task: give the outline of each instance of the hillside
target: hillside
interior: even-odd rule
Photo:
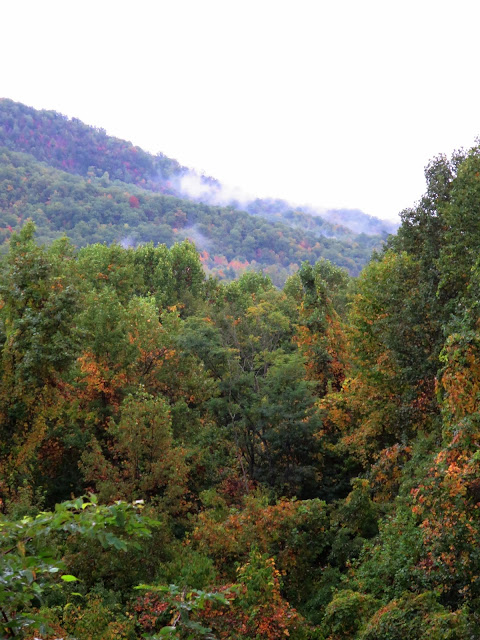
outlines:
[[[361,233],[335,221],[331,222],[307,209],[295,208],[281,200],[256,200],[242,203],[226,198],[222,186],[214,179],[197,175],[162,154],[151,155],[127,142],[106,135],[105,131],[89,127],[75,119],[70,120],[54,112],[38,111],[6,99],[0,101],[0,145],[4,151],[1,157],[1,199],[3,240],[29,216],[36,222],[39,236],[46,242],[65,231],[78,247],[93,242],[122,242],[134,245],[144,242],[163,242],[170,246],[175,241],[190,237],[201,251],[206,269],[222,277],[232,277],[248,269],[265,269],[279,285],[306,260],[313,262],[324,256],[356,276],[367,261],[373,249],[380,248],[391,228],[377,220],[376,235]],[[369,223],[366,228],[369,233],[373,227]],[[192,190],[192,179],[197,187]]]

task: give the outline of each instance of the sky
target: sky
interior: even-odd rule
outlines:
[[[423,169],[433,156],[473,145],[480,134],[480,95],[478,52],[479,0],[273,0],[41,0],[6,0],[2,5],[0,95],[39,109],[51,109],[90,124],[152,152],[164,154],[254,196],[284,198],[298,204],[311,204],[321,208],[358,208],[371,215],[394,220],[402,209],[413,206],[425,189]]]

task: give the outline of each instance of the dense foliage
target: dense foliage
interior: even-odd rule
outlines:
[[[31,220],[10,234],[0,266],[0,554],[0,630],[9,638],[132,640],[143,637],[350,640],[469,640],[480,636],[480,455],[480,267],[479,263],[480,147],[447,158],[439,156],[426,168],[427,192],[415,207],[402,213],[402,228],[356,278],[326,260],[305,261],[280,290],[265,273],[246,271],[236,281],[222,282],[205,274],[202,255],[189,241],[132,246],[89,244],[77,249],[64,237],[41,245]],[[12,177],[19,168],[33,185],[42,172],[46,191],[57,178],[93,201],[103,192],[126,199],[128,210],[138,211],[151,198],[175,203],[173,196],[151,195],[116,185],[107,187],[56,171],[9,150],[12,186],[2,197],[22,188]],[[26,190],[17,213],[26,218],[38,204]],[[67,223],[59,202],[54,214]],[[57,186],[47,196],[54,203]],[[134,195],[140,206],[127,204]]]
[[[356,275],[368,260],[373,249],[379,248],[386,235],[384,224],[359,212],[355,219],[362,228],[354,231],[342,225],[339,211],[333,224],[307,210],[295,210],[282,200],[257,200],[247,203],[212,196],[208,191],[211,187],[218,196],[222,186],[215,180],[194,174],[161,154],[154,156],[124,141],[106,135],[105,131],[88,127],[76,119],[70,120],[54,112],[38,111],[8,100],[0,100],[0,241],[5,242],[29,217],[36,222],[39,241],[48,242],[64,233],[78,246],[99,242],[117,242],[129,247],[148,242],[172,244],[188,237],[195,242],[205,268],[221,278],[231,279],[247,270],[265,270],[279,286],[307,260],[313,263],[323,256]],[[184,179],[192,178],[208,189],[203,195],[191,195]],[[364,227],[369,235],[360,232]]]

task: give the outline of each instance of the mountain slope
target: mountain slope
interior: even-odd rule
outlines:
[[[135,244],[151,241],[170,244],[188,237],[195,242],[207,269],[224,277],[233,277],[247,268],[266,269],[279,284],[305,260],[313,262],[324,256],[356,275],[368,260],[372,249],[380,247],[387,234],[386,230],[375,236],[361,235],[337,222],[331,223],[312,211],[295,209],[285,201],[260,199],[248,202],[227,201],[225,206],[212,205],[215,200],[222,201],[223,187],[214,179],[198,175],[160,153],[154,156],[128,142],[106,135],[105,131],[87,126],[76,119],[70,120],[52,111],[39,111],[3,98],[0,102],[0,143],[2,147],[0,199],[3,240],[28,217],[35,220],[40,238],[45,241],[66,232],[78,246],[94,242],[120,242]],[[193,178],[203,188],[186,198]]]

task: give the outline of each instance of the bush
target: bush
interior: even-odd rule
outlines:
[[[473,637],[469,629],[468,620],[464,610],[450,612],[437,602],[436,595],[431,592],[426,592],[419,595],[411,594],[406,594],[400,599],[391,601],[388,605],[378,610],[368,623],[364,631],[360,636],[360,640],[469,640]]]
[[[349,590],[345,590],[337,593],[326,608],[325,616],[323,622],[323,628],[327,640],[346,640],[356,638],[359,631],[371,615],[378,605],[377,601],[372,596]]]

